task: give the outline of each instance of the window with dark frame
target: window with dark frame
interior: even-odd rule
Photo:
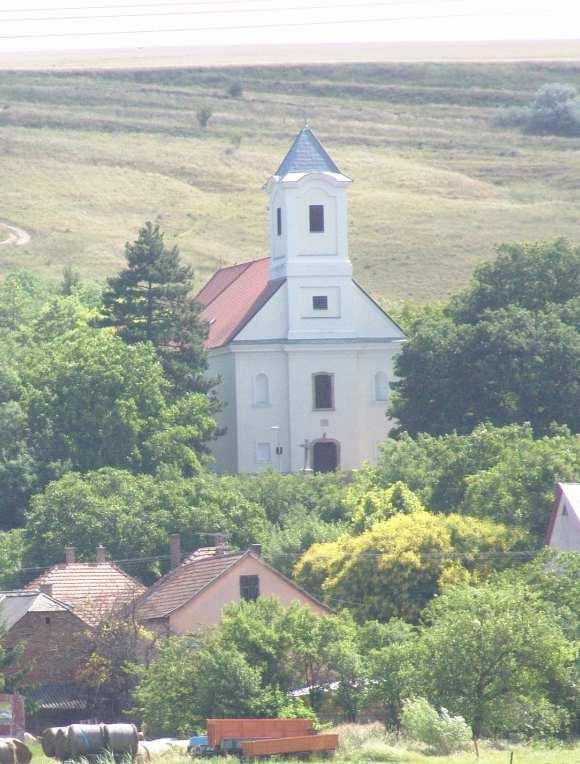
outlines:
[[[317,296],[313,296],[312,300],[312,304],[313,310],[328,310],[328,297],[325,295],[321,295]]]
[[[324,232],[324,205],[309,205],[309,218],[310,232],[316,233],[320,232]]]
[[[333,375],[325,373],[314,374],[314,410],[326,410],[334,408],[333,391]]]
[[[255,575],[242,575],[240,578],[240,595],[243,600],[250,601],[256,601],[260,595],[260,587],[259,576]]]
[[[277,235],[281,237],[282,231],[282,211],[280,207],[278,207],[276,211],[276,219]]]

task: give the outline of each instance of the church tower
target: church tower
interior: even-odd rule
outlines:
[[[305,126],[298,134],[281,165],[265,186],[270,199],[268,214],[271,253],[270,280],[286,279],[288,287],[288,339],[318,338],[322,330],[326,337],[345,338],[354,336],[352,296],[352,265],[349,259],[348,241],[347,189],[352,181],[342,173],[309,127]]]

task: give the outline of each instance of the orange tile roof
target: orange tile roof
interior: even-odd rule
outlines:
[[[216,348],[228,344],[268,301],[284,283],[285,279],[268,280],[270,258],[265,258],[220,269],[212,277],[195,298],[203,307],[199,318],[209,322],[209,335],[205,344],[207,349]]]
[[[146,587],[138,581],[130,576],[110,561],[95,563],[74,562],[55,565],[29,584],[26,589],[38,589],[41,584],[52,584],[52,597],[71,606],[75,613],[88,623],[95,624],[105,615],[115,609],[126,605],[146,591]]]
[[[200,555],[197,559],[193,556],[157,581],[144,595],[136,605],[135,613],[138,619],[145,620],[155,619],[165,617],[189,601],[208,585],[236,564],[236,563],[249,552],[236,552],[219,555]]]

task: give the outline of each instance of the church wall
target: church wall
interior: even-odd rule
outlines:
[[[272,469],[283,472],[289,472],[290,466],[287,445],[289,437],[288,408],[288,379],[286,354],[281,350],[266,346],[251,351],[240,349],[236,351],[238,433],[239,472],[258,472]],[[257,375],[267,375],[269,391],[269,403],[266,404],[257,399],[256,392]],[[278,444],[282,445],[283,454],[274,453]]]
[[[223,409],[216,416],[219,426],[226,429],[226,433],[211,444],[212,453],[215,459],[213,467],[219,473],[233,473],[238,472],[235,379],[235,367],[233,354],[226,350],[219,349],[208,353],[208,377],[220,377],[220,382],[214,389],[215,394],[224,405]]]

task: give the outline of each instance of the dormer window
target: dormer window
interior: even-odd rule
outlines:
[[[282,211],[281,207],[278,207],[276,211],[276,224],[277,236],[281,236],[282,234]]]
[[[318,295],[312,297],[312,304],[313,310],[318,311],[328,311],[328,297],[325,295]]]
[[[324,233],[324,205],[309,205],[309,224],[311,233]]]

